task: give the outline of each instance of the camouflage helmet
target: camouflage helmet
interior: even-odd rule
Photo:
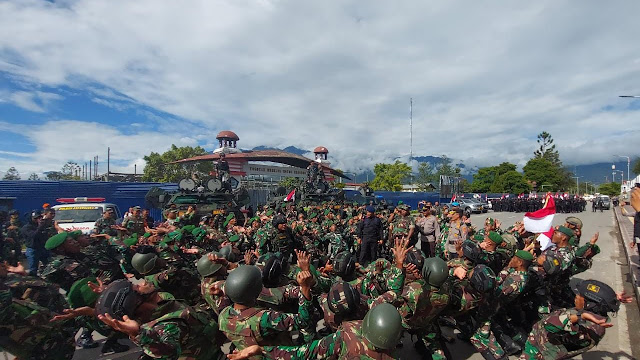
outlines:
[[[447,263],[442,259],[438,257],[432,257],[425,259],[424,264],[422,268],[422,277],[431,285],[436,287],[440,287],[447,280],[449,273]]]
[[[131,264],[136,271],[142,275],[145,275],[151,272],[155,267],[158,258],[157,254],[153,253],[137,253],[133,255],[131,260]]]
[[[404,262],[405,265],[414,264],[417,268],[418,269],[422,269],[425,261],[423,253],[419,249],[413,248],[407,252]]]
[[[222,264],[211,261],[208,257],[208,254],[204,254],[197,262],[196,267],[198,272],[202,277],[206,277],[214,274],[222,268]],[[216,253],[212,254],[220,255]]]
[[[141,296],[133,290],[132,284],[127,279],[121,279],[113,282],[105,288],[96,302],[95,311],[97,315],[109,314],[115,319],[122,320],[124,315],[131,317],[134,315],[135,310],[141,301]]]
[[[330,310],[337,315],[341,315],[343,316],[355,313],[360,303],[360,293],[348,283],[340,280],[332,285],[327,295],[327,303]]]
[[[230,272],[225,282],[224,289],[225,294],[230,298],[232,302],[243,305],[253,306],[263,288],[261,271],[256,266],[248,265],[242,265]]]
[[[259,257],[256,262],[256,266],[261,270],[262,276],[262,281],[265,287],[275,287],[279,284],[281,276],[283,272],[283,267],[282,260],[274,253],[267,253]]]
[[[335,273],[339,276],[343,278],[352,276],[355,271],[355,262],[356,264],[355,257],[348,251],[344,251],[337,254],[333,260],[333,268]]]
[[[401,317],[397,309],[392,305],[387,303],[383,303],[369,310],[362,322],[362,334],[374,347],[381,349],[394,349],[403,331]]]
[[[556,275],[562,271],[562,260],[559,255],[554,251],[544,251],[545,258],[542,267],[544,270],[546,275]]]
[[[220,256],[224,257],[226,259],[231,262],[235,262],[236,261],[235,256],[234,252],[233,254],[233,249],[231,245],[227,245],[221,248],[220,248],[219,252]]]
[[[495,274],[492,269],[484,265],[478,265],[473,268],[471,276],[470,281],[471,286],[476,290],[481,293],[486,293],[490,291],[494,288],[496,283]]]
[[[581,295],[585,298],[585,310],[607,317],[607,313],[612,312],[617,312],[619,309],[620,303],[614,290],[608,285],[602,282],[595,280],[583,280],[578,282],[573,289],[574,293]]]

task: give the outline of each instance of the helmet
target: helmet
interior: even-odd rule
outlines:
[[[619,309],[620,303],[617,299],[617,295],[613,289],[608,285],[596,280],[583,280],[576,284],[575,288],[573,289],[575,293],[584,297],[586,301],[585,306],[585,310],[604,316],[607,316],[607,312],[617,312]]]
[[[383,303],[369,310],[362,322],[362,335],[377,348],[382,349],[391,349],[395,347],[403,331],[401,317],[397,309],[392,305],[387,303]]]
[[[495,275],[492,269],[484,265],[478,265],[473,268],[473,272],[470,279],[470,283],[474,289],[482,293],[486,293],[492,290],[495,286],[496,282]]]
[[[14,210],[9,211],[9,216],[14,216],[19,215],[19,212],[17,210],[13,209]]]
[[[121,320],[124,315],[132,317],[141,299],[140,295],[133,290],[132,285],[127,279],[121,279],[113,282],[106,287],[101,294],[96,303],[95,310],[97,315],[108,314],[116,319]]]
[[[229,261],[234,262],[235,262],[235,255],[233,252],[232,246],[231,245],[227,245],[219,249],[219,255],[220,255]]]
[[[355,258],[349,251],[344,251],[339,253],[334,257],[333,264],[334,271],[337,275],[343,278],[352,276],[355,270]]]
[[[360,293],[347,282],[339,281],[332,285],[327,295],[327,303],[330,310],[337,315],[347,315],[355,313],[360,303]]]
[[[283,267],[282,260],[274,253],[268,253],[261,256],[256,262],[256,266],[258,266],[262,273],[262,279],[264,286],[269,287],[276,287],[279,283],[280,277],[283,272]]]
[[[462,247],[462,252],[464,257],[474,263],[478,260],[482,252],[482,250],[479,245],[478,243],[468,240],[467,240],[463,242]]]
[[[262,281],[262,274],[258,267],[250,265],[242,265],[229,273],[224,286],[224,293],[235,303],[250,306],[254,304],[263,288]]]
[[[449,274],[447,263],[442,259],[438,257],[432,257],[425,259],[424,264],[422,268],[422,275],[425,280],[431,285],[436,287],[440,287],[447,279]]]
[[[32,210],[31,215],[31,217],[32,219],[40,217],[42,214],[43,213],[39,210]]]
[[[208,254],[205,254],[198,260],[196,265],[198,273],[203,277],[206,277],[214,274],[222,268],[222,264],[217,263],[213,262],[208,258]]]
[[[546,275],[556,275],[562,271],[562,260],[556,252],[552,251],[544,251],[545,259],[542,265]]]
[[[143,254],[137,253],[132,256],[131,264],[136,271],[142,275],[145,275],[151,272],[154,268],[159,257],[154,253],[147,253]]]
[[[422,269],[425,261],[424,256],[421,251],[415,248],[414,248],[407,252],[404,262],[405,265],[411,264],[415,265],[418,269]]]
[[[286,224],[286,218],[282,215],[278,215],[274,217],[272,221],[272,225],[276,228],[281,224]]]

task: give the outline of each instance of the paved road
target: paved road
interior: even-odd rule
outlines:
[[[578,215],[584,221],[583,241],[588,241],[595,232],[600,232],[600,237],[598,243],[602,251],[595,259],[593,268],[579,276],[581,279],[592,278],[605,282],[618,291],[625,289],[628,293],[633,293],[628,278],[628,269],[612,211],[606,211],[602,213],[585,212]],[[634,303],[622,307],[616,317],[612,319],[614,327],[609,329],[600,345],[580,358],[586,360],[605,359],[631,359],[640,358],[640,342],[637,336],[637,330],[640,326],[640,314],[635,301]],[[482,360],[481,356],[475,352],[470,344],[457,340],[448,345],[454,359],[463,359]],[[100,356],[99,349],[94,350],[77,350],[74,359],[136,359],[140,353],[134,349],[127,353],[116,356]],[[491,213],[479,215],[472,215],[473,224],[480,227],[488,215],[500,220],[505,227],[522,218],[523,214],[507,213]],[[404,340],[405,345],[400,354],[402,359],[419,359],[418,355],[413,351],[410,339],[407,335]],[[565,214],[558,214],[553,224],[560,224],[564,222]],[[442,331],[450,333],[450,328]]]

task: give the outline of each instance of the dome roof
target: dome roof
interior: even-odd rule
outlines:
[[[319,146],[315,148],[313,152],[316,153],[327,154],[329,152],[327,148],[322,146]]]
[[[239,138],[235,133],[231,131],[226,130],[218,133],[218,134],[216,137],[216,139],[220,140],[222,139],[226,139],[234,141],[238,141],[240,139]]]

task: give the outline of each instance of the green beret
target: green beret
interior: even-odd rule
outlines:
[[[309,215],[309,219],[312,219],[317,217],[318,215],[318,214],[314,212],[315,213],[312,213]]]
[[[567,217],[565,221],[568,223],[573,225],[580,229],[583,227],[583,223],[579,218],[574,216],[569,216],[571,217]]]
[[[574,231],[564,226],[558,226],[558,227],[556,230],[568,236],[569,239],[575,235]]]
[[[78,236],[82,235],[82,231],[80,230],[76,230],[68,233],[68,237],[73,239],[77,239]]]
[[[283,202],[281,205],[281,208],[286,208],[286,206],[287,204]]]
[[[504,241],[501,235],[496,232],[492,231],[490,232],[489,233],[489,239],[495,243],[496,245],[500,245]]]
[[[96,277],[89,277],[78,280],[74,283],[67,294],[67,300],[71,308],[75,309],[76,308],[87,306],[93,306],[93,305],[99,296],[99,294],[93,292],[88,285],[89,281],[93,282],[97,282]]]
[[[400,199],[397,203],[397,206],[403,205],[405,203],[401,200]]]
[[[182,231],[191,232],[197,227],[194,225],[187,225],[182,228],[184,230]]]
[[[484,236],[480,234],[476,234],[473,236],[473,240],[481,242],[484,240]]]
[[[273,211],[274,210],[270,209],[266,212],[266,216],[271,216],[273,215]]]
[[[56,248],[65,242],[69,234],[68,232],[61,232],[51,237],[46,241],[45,245],[45,249],[47,250],[51,250]]]
[[[533,261],[533,259],[534,259],[532,254],[526,251],[522,250],[518,250],[515,252],[515,256],[522,259],[522,260],[529,261]]]
[[[226,227],[233,218],[235,218],[235,214],[233,213],[229,213],[231,214],[228,214],[223,225],[224,226]]]
[[[179,241],[183,239],[182,238],[183,234],[181,230],[175,230],[175,231],[168,233],[166,237],[165,235],[165,240],[167,240],[167,242],[175,241]],[[168,236],[168,240],[167,238]]]
[[[238,234],[235,234],[230,237],[229,236],[229,241],[232,242],[237,242],[240,238]]]
[[[145,238],[150,238],[148,237],[152,236],[152,234],[148,232],[147,232],[142,236]]]
[[[331,212],[330,209],[325,209],[324,212],[324,216],[326,216]]]
[[[130,247],[136,245],[138,241],[138,237],[136,233],[135,233],[130,236],[130,237],[123,240],[123,242],[126,246]]]
[[[256,221],[260,221],[261,220],[257,217],[253,217],[250,219],[249,220],[248,224],[251,224]]]
[[[191,234],[194,236],[197,236],[204,232],[205,234],[206,232],[206,230],[202,228],[198,227],[191,230]]]

